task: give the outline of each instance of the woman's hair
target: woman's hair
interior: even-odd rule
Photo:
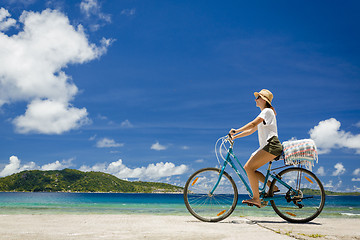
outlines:
[[[277,114],[273,106],[272,106],[266,101],[265,109],[266,108],[271,108],[274,112],[276,116]]]

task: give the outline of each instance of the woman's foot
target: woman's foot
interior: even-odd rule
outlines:
[[[250,199],[248,200],[243,200],[242,203],[244,204],[248,204],[250,206],[255,206],[259,208],[263,207],[261,205],[260,199]]]

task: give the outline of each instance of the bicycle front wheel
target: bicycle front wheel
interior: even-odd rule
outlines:
[[[274,179],[270,187],[269,195],[273,197],[271,204],[276,213],[282,218],[290,222],[301,223],[309,222],[318,216],[321,212],[325,203],[325,192],[321,181],[312,172],[302,168],[289,168],[280,172],[278,176],[284,184]],[[277,186],[280,191],[274,192]]]
[[[228,217],[234,210],[236,206],[238,198],[238,191],[235,183],[228,173],[224,172],[214,192],[210,193],[218,181],[221,170],[216,168],[205,168],[200,170],[199,170],[189,177],[185,185],[184,192],[184,202],[189,212],[198,219],[205,222],[218,222]]]

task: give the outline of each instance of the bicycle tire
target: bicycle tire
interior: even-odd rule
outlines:
[[[282,184],[278,183],[279,192],[273,192],[277,182],[275,178],[270,185],[269,196],[272,197],[277,197],[270,201],[273,209],[280,217],[287,221],[294,223],[306,223],[316,218],[320,214],[324,207],[325,203],[325,192],[322,184],[315,174],[308,170],[298,167],[293,167],[281,171],[277,176],[284,182],[292,187],[297,192],[292,192]]]
[[[190,176],[185,185],[184,192],[184,200],[186,207],[191,214],[198,219],[205,222],[217,222],[225,219],[234,211],[238,200],[238,191],[235,183],[228,173],[224,172],[221,181],[213,194],[210,196],[210,192],[215,185],[221,170],[217,168],[205,168],[197,171]]]

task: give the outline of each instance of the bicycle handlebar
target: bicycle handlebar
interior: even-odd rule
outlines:
[[[231,148],[232,150],[234,142],[230,133],[227,135],[219,138],[215,144],[215,154],[219,164],[221,166],[220,158],[224,161],[226,161],[226,159],[224,155],[222,154],[227,153],[225,154],[229,153],[229,149]],[[231,145],[227,147],[226,148],[225,144],[227,142]]]
[[[234,142],[234,140],[233,140],[231,135],[230,134],[229,132],[227,140],[230,142],[231,146],[233,146]]]

